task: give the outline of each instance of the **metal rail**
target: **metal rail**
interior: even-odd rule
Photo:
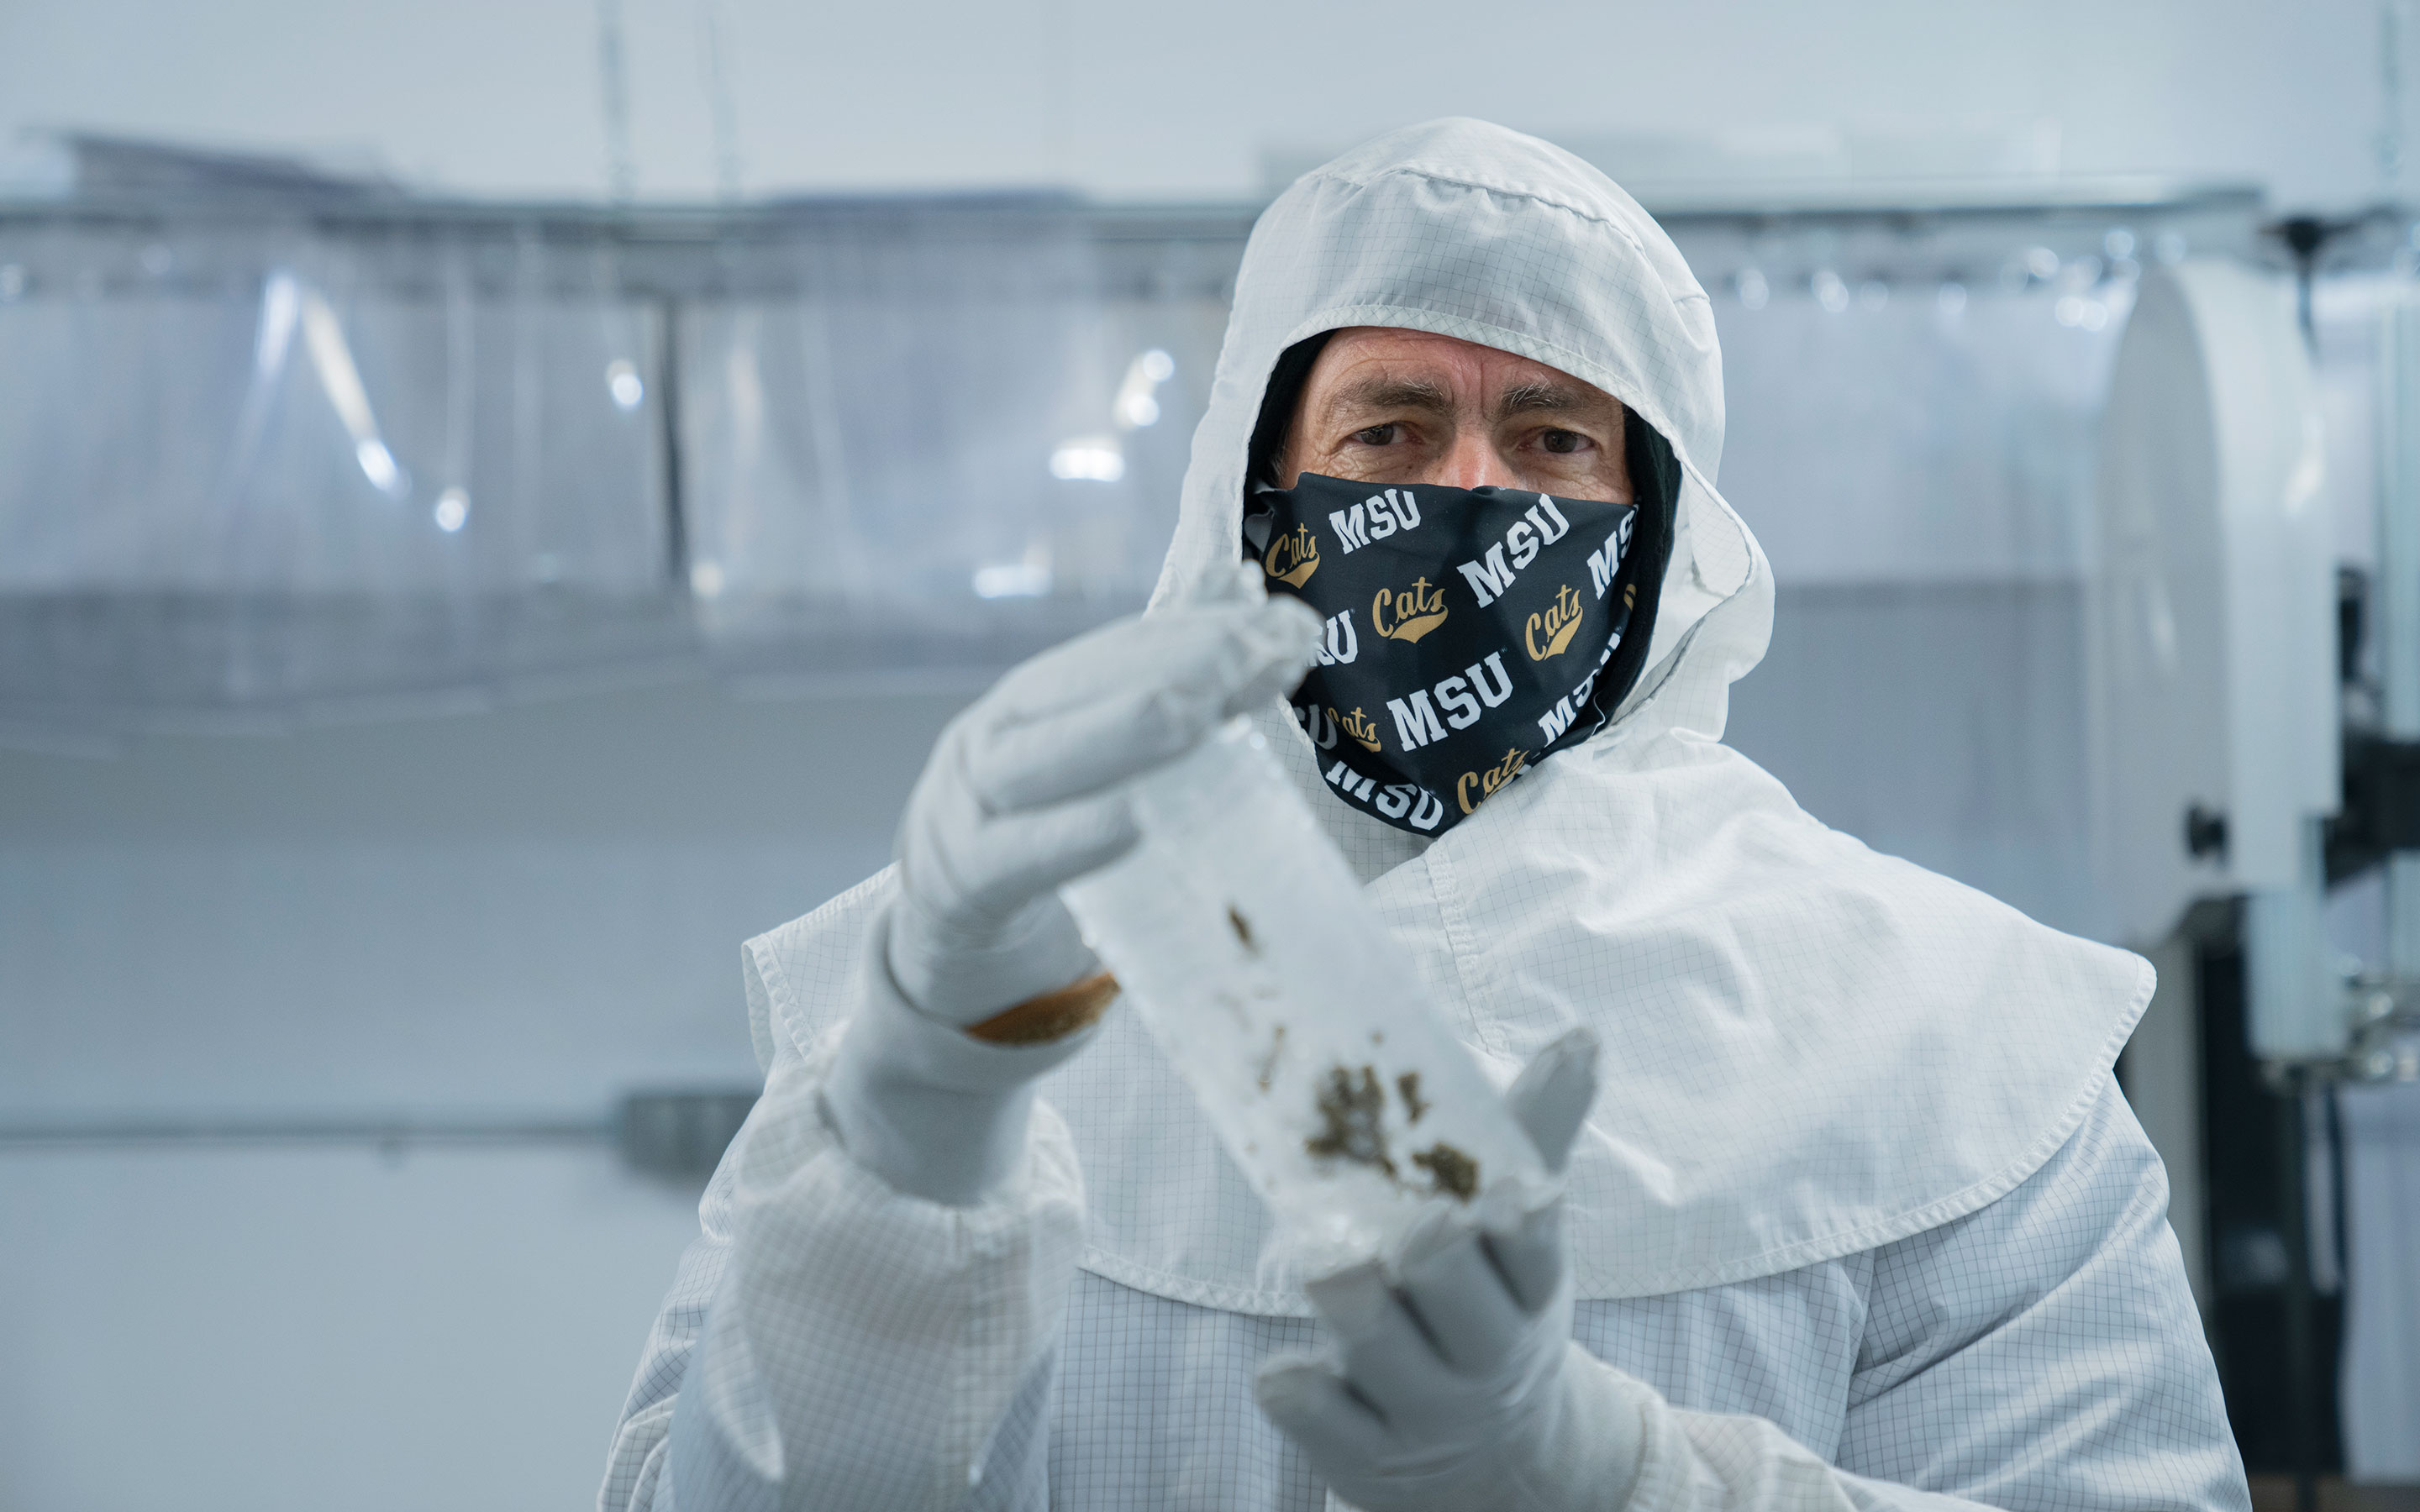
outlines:
[[[290,1147],[362,1147],[396,1154],[411,1147],[603,1146],[614,1149],[628,1167],[652,1176],[690,1180],[710,1172],[747,1118],[758,1096],[753,1087],[644,1089],[626,1094],[612,1112],[593,1119],[547,1113],[473,1117],[346,1114],[271,1116],[92,1116],[0,1121],[0,1154],[103,1149]]]
[[[343,1145],[391,1148],[411,1145],[612,1144],[619,1135],[615,1119],[515,1118],[499,1119],[380,1119],[298,1117],[260,1118],[71,1119],[0,1122],[0,1151],[176,1146]]]
[[[287,192],[107,192],[0,201],[0,261],[70,263],[82,294],[237,292],[309,243],[343,251],[356,277],[403,292],[433,293],[450,278],[499,294],[605,292],[657,301],[778,295],[801,287],[819,247],[1059,242],[1075,254],[1066,279],[1092,291],[1224,297],[1263,201],[1109,204],[1056,193],[824,196],[729,205],[675,204],[627,207],[563,201],[510,202],[298,190]],[[2195,244],[2255,245],[2262,198],[2254,185],[2139,177],[2064,179],[1854,181],[1822,184],[1644,187],[1640,200],[1677,237],[1729,263],[1725,243],[1822,243],[1852,263],[1916,244],[1971,263],[1978,249],[2035,229],[2034,240],[2098,242],[2102,228],[2122,221],[2153,227],[2194,227]]]

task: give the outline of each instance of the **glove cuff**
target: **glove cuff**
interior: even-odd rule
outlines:
[[[1605,1363],[1574,1341],[1566,1345],[1558,1412],[1544,1437],[1534,1473],[1541,1491],[1533,1504],[1577,1512],[1623,1512],[1640,1489],[1649,1437],[1648,1415],[1659,1399],[1652,1388]]]
[[[863,995],[846,1026],[822,1096],[826,1117],[850,1158],[902,1194],[958,1208],[980,1203],[1011,1174],[1025,1148],[1033,1080],[1077,1054],[1094,1037],[1091,1028],[1043,1043],[1004,1045],[985,1042],[918,1012],[898,990],[887,965],[888,910],[867,933]]]
[[[1031,999],[1077,983],[1100,970],[1098,963],[1054,896],[1038,897],[997,930],[976,937],[949,929],[921,906],[906,886],[904,880],[891,905],[890,948],[881,957],[890,966],[893,989],[920,1012],[943,1023],[964,1026],[987,1020]]]

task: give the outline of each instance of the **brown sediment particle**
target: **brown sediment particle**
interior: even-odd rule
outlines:
[[[1227,911],[1228,919],[1236,936],[1249,952],[1259,954],[1259,949],[1249,924],[1237,909],[1231,904]]]
[[[1321,1133],[1305,1140],[1306,1151],[1315,1157],[1346,1159],[1378,1168],[1392,1180],[1398,1171],[1388,1153],[1383,1125],[1386,1093],[1373,1068],[1366,1065],[1356,1072],[1339,1065],[1329,1070],[1326,1086],[1318,1094],[1317,1110],[1325,1125]]]
[[[1466,1203],[1479,1190],[1479,1165],[1466,1154],[1450,1144],[1439,1142],[1427,1150],[1415,1153],[1411,1158],[1413,1165],[1430,1172],[1436,1189]]]
[[[1432,1104],[1422,1098],[1419,1091],[1420,1073],[1415,1070],[1402,1073],[1397,1079],[1397,1087],[1407,1112],[1407,1121],[1416,1124]]]
[[[1270,1089],[1276,1066],[1283,1048],[1287,1027],[1281,1024],[1275,1026],[1270,1046],[1257,1072],[1256,1082],[1260,1090],[1266,1092]]]

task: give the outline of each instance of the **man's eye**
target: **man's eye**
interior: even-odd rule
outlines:
[[[1588,444],[1588,439],[1581,434],[1562,429],[1548,429],[1541,435],[1543,448],[1551,454],[1567,455],[1580,451]]]
[[[1361,444],[1373,446],[1383,446],[1390,444],[1398,439],[1399,425],[1393,422],[1365,428],[1353,434],[1352,440]]]

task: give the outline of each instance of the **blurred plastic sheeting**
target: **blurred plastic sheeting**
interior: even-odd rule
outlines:
[[[557,681],[723,673],[777,681],[979,680],[1046,644],[1141,605],[1156,577],[1248,216],[1105,213],[1044,194],[635,210],[187,197],[0,205],[0,734],[69,739],[132,727],[271,721],[359,709],[441,706]]]
[[[1778,588],[1775,635],[1762,665],[1735,690],[1730,741],[1777,775],[1808,811],[1874,846],[1974,885],[2060,928],[2098,933],[2105,915],[2092,870],[2086,763],[2081,582],[2089,566],[2095,431],[2133,280],[2102,266],[2102,229],[2076,227],[2040,272],[1998,276],[2040,227],[1998,228],[1996,246],[1897,247],[1856,259],[1820,240],[1796,257],[1766,247],[1755,276],[1714,282],[1731,426],[1720,476],[1773,561]],[[1684,251],[1715,270],[1747,249],[1684,242]],[[2102,314],[2089,324],[2073,316],[2081,286]]]
[[[623,288],[609,248],[564,246],[505,226],[352,225],[334,235],[276,223],[94,224],[58,217],[0,224],[0,723],[21,728],[93,729],[399,698],[454,697],[516,677],[628,663],[678,644],[683,632],[663,595],[669,548],[661,426],[613,401],[609,365],[651,372],[659,361],[659,315]]]
[[[2133,295],[2131,280],[2099,290],[2097,329],[2059,323],[2055,290],[1971,289],[1933,269],[1895,285],[1866,280],[1867,297],[1836,313],[1814,297],[1775,298],[1753,311],[1731,300],[1717,303],[1732,427],[1721,472],[1727,496],[1740,500],[1782,583],[2071,580],[2088,567],[2095,432],[2118,339]]]
[[[1172,526],[1178,477],[1155,432],[1190,430],[1177,394],[1159,392],[1181,371],[1206,374],[1214,351],[1190,341],[1174,356],[1106,302],[1090,222],[1057,201],[831,208],[753,250],[742,290],[682,302],[676,344],[689,585],[706,645],[724,670],[793,681],[992,670],[1144,602]]]
[[[1900,856],[1983,890],[2055,927],[2091,934],[2104,922],[2089,841],[2082,673],[2082,588],[2076,582],[1964,582],[1780,585],[1773,642],[1758,670],[1735,688],[1728,741],[1781,779],[1807,811],[1884,853]]]

